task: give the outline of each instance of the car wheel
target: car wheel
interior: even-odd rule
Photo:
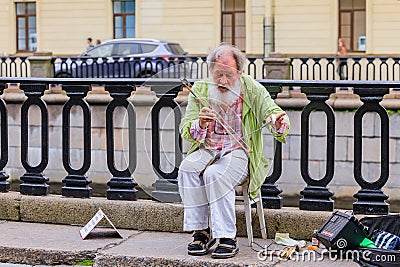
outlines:
[[[56,74],[55,77],[56,78],[72,78],[72,75],[70,73],[64,72],[60,72]]]

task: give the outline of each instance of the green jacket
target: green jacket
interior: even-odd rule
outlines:
[[[268,159],[264,158],[262,133],[261,129],[263,121],[272,114],[278,114],[284,111],[280,107],[276,105],[274,101],[270,96],[265,87],[256,81],[249,75],[244,74],[240,77],[242,83],[243,93],[242,128],[243,140],[253,152],[249,153],[249,162],[250,186],[249,184],[250,195],[252,198],[256,197],[267,175],[268,169]],[[202,107],[192,94],[189,94],[187,107],[185,115],[180,124],[180,132],[182,137],[193,143],[187,154],[189,154],[198,149],[200,145],[204,140],[200,141],[194,140],[190,134],[190,129],[193,121],[198,119],[198,115]],[[206,103],[209,103],[208,94],[208,87],[209,81],[196,81],[192,89],[193,92]],[[286,142],[285,138],[289,130],[282,134],[278,134],[274,133],[269,125],[267,127],[275,138],[282,143]]]

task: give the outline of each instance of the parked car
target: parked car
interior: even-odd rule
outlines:
[[[162,41],[151,39],[128,38],[116,39],[106,41],[100,44],[76,57],[61,58],[54,63],[54,69],[55,77],[96,78],[94,77],[105,78],[115,77],[120,78],[137,78],[150,77],[175,78],[181,77],[190,71],[190,58],[181,46],[177,43]]]

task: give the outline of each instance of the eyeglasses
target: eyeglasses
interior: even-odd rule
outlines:
[[[225,72],[216,71],[213,73],[214,79],[218,79],[218,80],[223,78],[225,76],[226,79],[228,80],[232,80],[239,74],[241,73],[238,71],[230,71],[223,73]]]

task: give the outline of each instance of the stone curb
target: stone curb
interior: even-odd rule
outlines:
[[[221,263],[211,262],[206,260],[202,260],[199,258],[195,260],[185,259],[162,258],[148,257],[140,257],[118,256],[97,256],[94,262],[93,267],[100,267],[111,266],[115,267],[138,266],[153,267],[163,266],[186,267],[198,266],[207,267],[240,267],[247,266],[242,263],[233,263],[231,262],[227,263],[219,262]],[[255,265],[253,263],[251,267],[264,266],[270,266],[272,265],[260,264]]]
[[[42,265],[47,264],[51,265],[64,264],[72,265],[83,260],[92,259],[96,258],[97,250],[81,251],[68,251],[64,250],[60,251],[39,249],[16,248],[6,247],[0,247],[0,262],[14,263],[34,265]]]
[[[16,221],[76,225],[85,225],[100,208],[104,211],[117,228],[155,231],[182,232],[183,210],[182,204],[174,204],[162,203],[149,200],[127,201],[116,201],[98,197],[87,199],[68,198],[57,195],[39,196],[30,196],[22,195],[17,192],[9,192],[0,195],[0,219]],[[331,214],[331,212],[322,211],[303,211],[296,208],[291,208],[285,207],[281,209],[265,209],[265,218],[267,226],[268,237],[273,238],[276,232],[288,232],[292,238],[299,239],[309,239],[314,230],[319,229]],[[242,205],[236,205],[238,236],[247,236],[244,213],[244,209]],[[258,217],[253,209],[252,217],[253,219],[253,231],[255,237],[260,237],[260,230],[258,221]]]

